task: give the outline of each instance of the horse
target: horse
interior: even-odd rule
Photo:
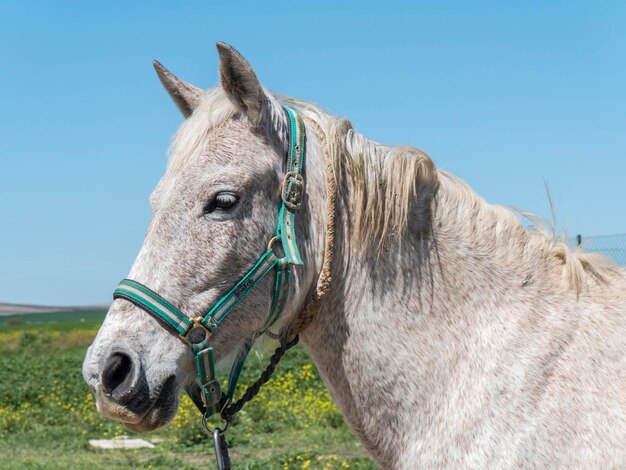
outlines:
[[[305,192],[294,224],[303,265],[293,267],[284,308],[275,328],[285,332],[298,325],[300,339],[352,431],[381,468],[624,468],[626,464],[626,363],[625,356],[626,272],[598,255],[587,253],[546,232],[525,227],[514,211],[485,202],[464,181],[436,167],[427,154],[415,148],[379,145],[353,129],[349,121],[334,116],[316,105],[270,92],[262,86],[250,64],[231,46],[218,42],[219,86],[207,91],[188,84],[155,62],[158,77],[185,118],[172,142],[167,170],[151,195],[152,218],[143,244],[128,276],[157,292],[190,319],[203,314],[246,272],[274,235],[290,129],[282,106],[289,106],[301,116],[306,130]],[[179,390],[195,381],[193,355],[187,344],[138,306],[119,298],[113,302],[83,364],[83,375],[95,396],[98,412],[133,431],[144,432],[164,426],[176,415]],[[221,362],[262,329],[275,287],[271,276],[261,280],[211,335],[210,342],[217,362]]]

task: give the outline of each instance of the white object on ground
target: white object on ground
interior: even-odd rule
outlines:
[[[92,447],[104,449],[118,449],[155,448],[155,445],[142,439],[134,438],[132,439],[127,436],[118,436],[112,439],[95,439],[89,440],[89,443]]]

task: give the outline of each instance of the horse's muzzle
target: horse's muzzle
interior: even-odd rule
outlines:
[[[141,381],[139,364],[130,357],[130,355],[124,352],[115,352],[105,359],[102,367],[101,380],[102,388],[105,395],[110,397],[116,402],[122,405],[126,405],[130,403],[137,392]]]
[[[98,411],[108,418],[126,423],[136,423],[140,421],[152,405],[149,396],[150,392],[140,360],[135,354],[125,350],[118,349],[106,356],[98,363],[89,365],[89,371],[85,371],[89,377],[88,382],[94,394]]]

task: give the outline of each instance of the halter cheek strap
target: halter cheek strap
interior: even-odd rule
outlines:
[[[305,185],[302,173],[305,155],[306,141],[305,127],[301,117],[292,109],[283,106],[289,125],[289,145],[287,161],[287,170],[283,182],[281,200],[275,235],[270,241],[265,251],[245,275],[209,309],[204,316],[190,318],[158,294],[142,284],[129,279],[122,280],[113,294],[113,298],[127,300],[158,319],[169,329],[178,334],[181,339],[190,345],[194,354],[197,372],[197,386],[200,390],[201,404],[197,399],[197,393],[189,394],[205,417],[218,413],[223,406],[232,400],[241,371],[254,341],[276,322],[283,312],[289,290],[290,276],[290,265],[304,265],[296,242],[295,215],[304,197]],[[273,271],[275,275],[272,301],[264,326],[244,343],[231,369],[226,393],[223,393],[216,377],[213,350],[210,344],[211,334],[219,325],[262,279]],[[277,257],[272,246],[279,241],[282,245],[284,257]]]

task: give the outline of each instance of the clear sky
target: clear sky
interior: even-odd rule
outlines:
[[[556,208],[558,228],[588,235],[626,232],[626,3],[622,2],[346,2],[173,2],[1,1],[0,6],[0,268],[0,302],[76,304],[107,303],[117,282],[126,276],[140,246],[150,216],[148,196],[165,168],[168,141],[182,119],[154,75],[150,61],[156,58],[182,78],[206,89],[217,84],[217,59],[214,43],[219,40],[235,45],[252,64],[263,83],[271,89],[319,103],[338,114],[349,117],[359,131],[383,143],[416,145],[428,153],[437,165],[462,177],[490,202],[517,207],[551,218],[543,183],[548,181]]]

